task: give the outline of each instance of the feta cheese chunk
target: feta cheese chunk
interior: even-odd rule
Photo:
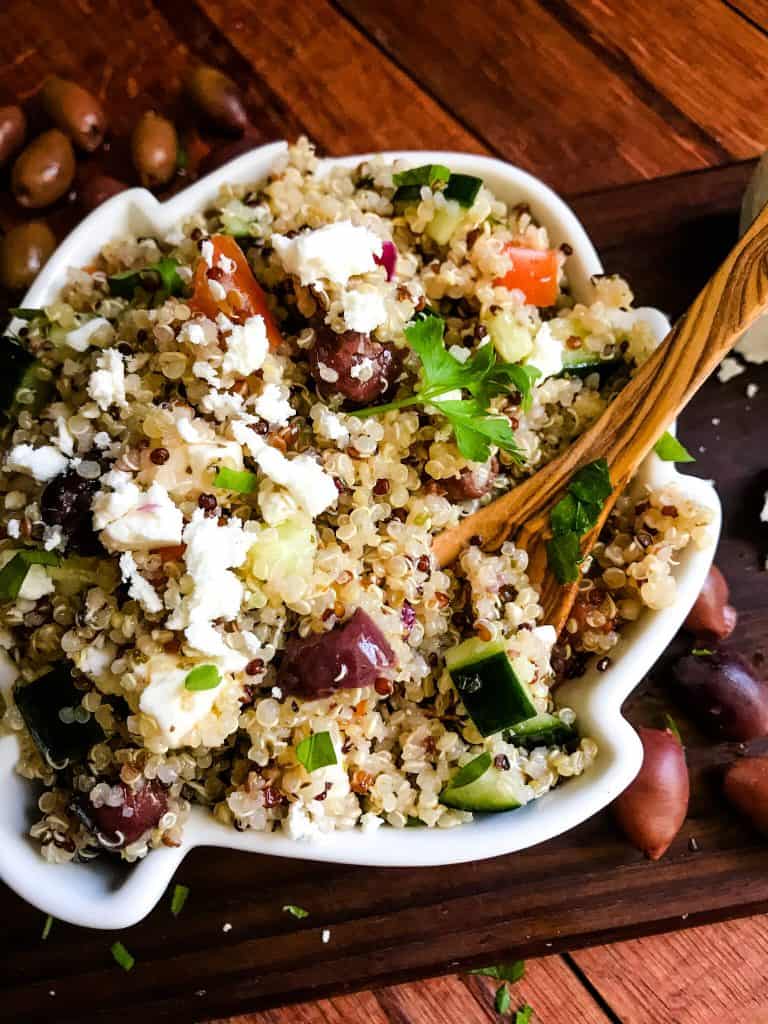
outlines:
[[[152,585],[140,574],[133,555],[129,552],[125,552],[120,556],[119,564],[123,581],[129,584],[129,596],[138,602],[147,613],[157,613],[163,610],[163,604],[158,594]]]
[[[126,406],[124,359],[121,353],[113,348],[105,351],[97,357],[96,364],[98,368],[91,374],[87,387],[88,394],[97,404],[102,411],[106,411],[113,405]]]
[[[535,336],[533,350],[525,361],[527,365],[537,368],[541,374],[540,381],[556,375],[563,370],[563,344],[553,336],[548,323],[543,323]]]
[[[78,352],[85,352],[91,345],[95,336],[99,334],[99,339],[103,342],[111,340],[114,335],[114,330],[108,320],[103,317],[96,317],[87,321],[79,327],[68,332],[64,336],[64,344]]]
[[[28,569],[18,594],[18,598],[26,600],[34,601],[53,592],[56,586],[43,565],[33,564]]]
[[[353,225],[350,221],[340,221],[314,230],[304,232],[292,238],[276,234],[272,236],[271,242],[286,271],[298,277],[302,285],[315,284],[323,280],[345,285],[351,277],[375,270],[376,266],[374,258],[382,253],[382,240],[366,227]]]
[[[118,485],[112,493],[98,491],[92,503],[94,529],[101,532],[101,541],[109,551],[149,550],[180,544],[184,518],[181,511],[170,498],[166,489],[158,483],[154,483],[144,492],[127,478],[127,482],[113,479],[113,485]],[[112,473],[110,477],[119,477],[128,475]]]
[[[303,454],[289,460],[281,452],[267,444],[253,429],[236,421],[232,428],[236,439],[249,450],[263,472],[276,483],[286,488],[311,517],[315,518],[337,501],[338,493],[333,478],[311,456]]]
[[[36,449],[26,443],[13,447],[7,457],[5,465],[6,470],[26,473],[32,476],[37,482],[46,482],[63,473],[67,467],[69,461],[57,448],[51,445],[45,445]]]
[[[255,413],[271,425],[280,426],[285,426],[294,414],[294,409],[288,400],[289,390],[284,386],[268,382],[264,387],[261,394],[257,397],[253,405]]]
[[[177,748],[185,745],[186,738],[197,725],[211,713],[219,693],[220,686],[208,690],[192,691],[186,689],[185,682],[191,668],[167,667],[160,658],[161,663],[157,668],[149,667],[149,682],[142,692],[139,701],[139,710],[154,719],[165,743],[171,748]]]
[[[344,320],[349,330],[364,333],[369,333],[386,321],[387,314],[384,297],[381,293],[373,291],[366,291],[352,290],[345,293],[343,300]]]
[[[247,319],[243,325],[233,325],[226,337],[227,350],[222,363],[222,372],[246,377],[262,367],[269,348],[265,322],[262,316],[258,315]]]

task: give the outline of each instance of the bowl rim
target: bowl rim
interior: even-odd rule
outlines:
[[[621,705],[681,625],[699,591],[714,556],[721,519],[720,502],[710,482],[681,473],[652,454],[644,463],[639,477],[655,484],[677,483],[712,512],[711,541],[702,549],[684,552],[677,575],[678,597],[674,607],[643,616],[619,657],[605,673],[588,672],[585,677],[557,689],[558,702],[574,706],[586,732],[598,739],[599,755],[589,770],[514,813],[484,816],[452,830],[383,828],[372,833],[358,829],[334,833],[320,840],[295,840],[275,833],[239,832],[218,823],[204,808],[194,807],[179,848],[156,850],[126,871],[102,858],[88,864],[48,865],[25,834],[31,786],[14,772],[18,741],[14,735],[0,736],[0,775],[10,790],[0,808],[0,878],[19,895],[44,912],[74,924],[96,928],[128,927],[140,921],[159,901],[185,855],[197,846],[221,847],[283,857],[359,865],[422,868],[483,859],[519,851],[564,833],[604,808],[632,781],[642,763],[642,747],[635,731],[621,714]],[[232,160],[162,203],[144,188],[132,188],[114,196],[88,215],[60,244],[24,298],[22,306],[41,306],[53,298],[70,266],[82,266],[111,237],[148,230],[164,232],[215,199],[223,183],[244,184],[261,180],[288,148],[284,141],[254,148]],[[374,156],[407,161],[412,166],[427,162],[443,162],[457,170],[482,176],[495,193],[529,202],[536,218],[546,225],[554,245],[566,241],[573,247],[568,274],[576,294],[583,293],[592,276],[602,274],[601,262],[583,226],[570,208],[553,190],[528,172],[492,157],[443,151],[401,150],[324,159],[323,169],[355,165]],[[646,308],[639,311],[650,322],[659,342],[670,326],[660,311]]]

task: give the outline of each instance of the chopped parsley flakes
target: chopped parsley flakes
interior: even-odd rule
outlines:
[[[553,536],[547,543],[548,563],[558,581],[562,584],[574,582],[579,578],[578,566],[582,560],[581,549],[581,539],[597,523],[605,501],[613,491],[606,459],[599,459],[579,469],[573,477],[564,496],[551,510],[550,520]]]

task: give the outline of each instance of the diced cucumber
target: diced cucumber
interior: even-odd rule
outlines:
[[[14,341],[8,338],[3,338],[0,353],[0,411],[3,419],[14,420],[22,410],[27,410],[34,416],[46,405],[53,391],[53,379],[47,375],[40,377],[41,366],[34,357]]]
[[[86,587],[99,586],[108,593],[114,590],[119,582],[119,575],[115,564],[107,559],[94,556],[73,555],[68,556],[47,570],[54,581],[59,592],[66,595],[78,593]]]
[[[505,734],[505,738],[512,744],[529,749],[539,746],[560,746],[577,738],[577,733],[573,726],[567,725],[558,716],[548,713],[542,713],[519,723],[510,729],[509,735]]]
[[[493,764],[491,754],[486,751],[463,767],[446,786],[440,794],[440,802],[446,806],[469,811],[490,812],[499,812],[512,810],[522,805],[519,777],[514,772],[497,769]]]
[[[446,664],[453,683],[471,719],[482,736],[489,736],[537,714],[528,686],[513,667],[507,654],[504,641],[483,641],[473,637],[446,652]]]
[[[619,358],[602,359],[600,353],[581,347],[573,350],[566,345],[562,349],[563,374],[570,375],[586,376],[593,372],[598,372],[603,376],[607,376],[620,366],[623,361]]]
[[[259,580],[277,583],[280,578],[291,576],[310,577],[317,549],[317,533],[311,518],[303,513],[297,512],[276,525],[263,527],[248,555],[248,566],[251,574]]]
[[[446,245],[465,217],[465,211],[456,200],[448,200],[443,207],[439,208],[426,227],[426,233],[439,245]]]
[[[72,680],[69,667],[62,662],[45,675],[30,683],[18,684],[14,687],[14,700],[35,743],[43,756],[52,767],[61,768],[71,761],[81,760],[91,747],[103,737],[102,729],[91,715],[87,715],[81,707],[82,692],[77,689]]]
[[[516,320],[512,314],[506,311],[502,311],[488,317],[484,322],[496,351],[504,362],[515,363],[524,359],[532,352],[534,345],[530,331]]]

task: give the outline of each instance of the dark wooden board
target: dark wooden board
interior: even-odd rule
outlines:
[[[42,917],[6,890],[0,901],[4,922],[0,1020],[56,1021],[133,1022],[139,1014],[152,1021],[191,1021],[518,956],[532,956],[768,909],[765,845],[725,805],[719,793],[719,768],[738,753],[734,745],[711,745],[666,697],[663,669],[641,686],[628,705],[633,722],[657,723],[663,709],[674,712],[687,742],[693,780],[692,814],[668,855],[660,863],[647,863],[621,839],[606,813],[559,839],[523,853],[465,865],[423,870],[367,869],[287,861],[221,851],[195,851],[182,866],[178,879],[192,888],[183,915],[173,919],[167,901],[143,923],[120,936],[138,960],[132,974],[123,974],[112,962],[108,948],[116,936],[56,924],[47,942],[41,942]],[[640,302],[659,302],[672,314],[680,312],[735,237],[735,209],[750,167],[744,164],[582,196],[574,204],[601,247],[607,269],[631,272]],[[682,420],[681,436],[699,458],[693,471],[718,480],[726,511],[720,556],[742,614],[734,645],[759,655],[768,620],[768,574],[761,570],[768,545],[768,530],[759,523],[762,494],[768,480],[759,416],[768,396],[768,369],[751,370],[725,385],[710,380]],[[305,906],[311,915],[300,922],[281,911],[286,902]],[[747,380],[762,385],[751,402],[744,394]],[[330,929],[330,941],[322,943],[322,929]]]

